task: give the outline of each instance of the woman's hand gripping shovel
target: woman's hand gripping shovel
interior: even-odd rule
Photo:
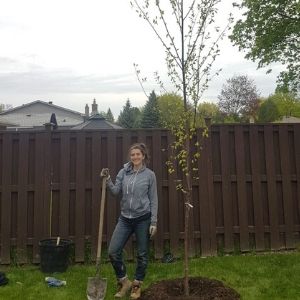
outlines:
[[[104,211],[105,207],[106,189],[107,174],[102,171],[100,176],[102,177],[102,190],[101,199],[100,216],[99,220],[98,243],[97,249],[96,266],[96,273],[95,277],[89,277],[88,280],[86,294],[87,292],[87,299],[90,300],[103,300],[105,297],[107,286],[107,280],[104,278],[100,278],[100,273],[101,253],[102,239],[103,229]]]

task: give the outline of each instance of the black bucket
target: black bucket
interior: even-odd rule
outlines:
[[[39,242],[40,254],[40,263],[41,271],[45,273],[65,272],[68,266],[69,261],[70,249],[73,242],[70,240],[64,239],[60,239],[58,246],[56,239],[46,239]]]

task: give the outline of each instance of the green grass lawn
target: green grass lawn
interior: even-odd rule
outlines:
[[[276,300],[289,299],[293,300],[300,299],[300,252],[287,253],[259,255],[228,256],[192,259],[190,263],[190,270],[191,276],[201,276],[220,280],[240,293],[243,299],[250,300],[261,300],[265,299]],[[59,288],[49,288],[44,281],[46,275],[40,272],[38,266],[10,267],[2,267],[0,270],[6,272],[10,281],[8,285],[0,288],[0,299],[20,299],[24,300],[29,299],[57,300],[64,299],[81,300],[86,299],[85,293],[88,276],[94,276],[95,270],[95,266],[90,266],[75,265],[69,267],[66,273],[52,275],[57,278],[67,280],[67,286]],[[144,284],[144,288],[153,282],[168,278],[182,277],[182,261],[178,261],[170,264],[154,263],[150,263],[147,276]],[[108,280],[107,300],[114,299],[115,279],[110,264],[105,264],[102,268],[102,277],[106,277]],[[131,277],[134,272],[134,264],[128,264],[128,272]]]

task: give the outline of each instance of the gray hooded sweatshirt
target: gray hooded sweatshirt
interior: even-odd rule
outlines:
[[[130,218],[136,218],[144,215],[151,212],[151,224],[156,226],[157,220],[158,201],[157,192],[156,177],[154,172],[143,165],[141,169],[137,171],[134,171],[131,163],[126,163],[123,169],[120,170],[116,178],[115,184],[114,185],[111,179],[108,180],[107,185],[112,193],[112,194],[117,195],[122,191],[121,206],[121,213],[123,217]]]

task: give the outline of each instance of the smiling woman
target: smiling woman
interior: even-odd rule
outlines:
[[[129,155],[130,161],[124,165],[124,168],[120,170],[117,176],[115,184],[111,181],[108,169],[103,169],[101,175],[107,177],[108,186],[111,192],[115,195],[122,193],[121,206],[121,213],[111,239],[108,251],[109,258],[114,269],[117,280],[118,289],[115,295],[117,299],[125,296],[127,292],[131,289],[131,299],[138,299],[141,294],[141,285],[145,277],[148,263],[149,239],[155,235],[156,231],[158,202],[157,193],[156,178],[154,172],[146,167],[149,157],[146,145],[142,143],[136,143],[131,146],[129,150]],[[133,233],[135,234],[137,251],[137,264],[133,282],[128,279],[127,273],[122,254],[126,243]]]

